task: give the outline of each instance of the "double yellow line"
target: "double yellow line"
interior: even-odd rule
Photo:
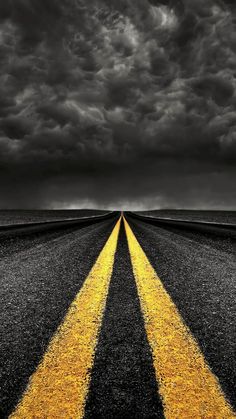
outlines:
[[[121,220],[120,218],[110,236],[76,298],[72,304],[62,324],[51,341],[42,361],[32,376],[22,399],[10,417],[16,419],[54,419],[63,418],[78,419],[83,418],[86,400],[88,392],[96,345],[100,330],[112,273]],[[225,398],[218,381],[207,364],[195,340],[180,315],[177,309],[145,255],[126,220],[124,219],[125,227],[133,269],[145,322],[145,326],[148,339],[152,352],[153,362],[163,404],[165,417],[173,419],[227,419],[236,418],[235,414]]]
[[[204,358],[197,343],[181,317],[175,305],[164,288],[162,283],[144,253],[126,220],[125,226],[134,274],[145,322],[146,331],[149,343],[152,350],[153,362],[161,396],[162,397],[165,417],[172,419],[214,419],[236,418],[236,416],[224,396],[217,379],[211,371]]]

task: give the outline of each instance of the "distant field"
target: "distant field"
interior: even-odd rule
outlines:
[[[0,210],[0,225],[15,224],[22,223],[39,222],[57,220],[75,218],[80,218],[93,216],[105,214],[107,211],[100,210],[86,209],[79,210]]]
[[[189,220],[194,221],[194,220],[201,221],[220,222],[225,223],[236,223],[236,211],[209,211],[187,210],[154,210],[150,211],[143,211],[137,212],[138,214],[151,216],[154,217],[160,217],[185,220]]]

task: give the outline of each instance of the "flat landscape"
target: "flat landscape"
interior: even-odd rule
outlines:
[[[178,219],[190,221],[202,221],[209,222],[236,223],[236,211],[222,211],[216,210],[212,211],[208,210],[179,210],[152,210],[150,211],[145,211],[137,212],[141,215],[149,216],[154,217],[161,217],[165,218]]]
[[[136,418],[236,418],[236,329],[235,325],[236,309],[236,212],[173,211],[169,210],[133,213],[82,210],[75,211],[0,211],[0,266],[1,276],[0,299],[1,303],[0,342],[0,418],[7,418]],[[161,224],[159,218],[172,219],[172,224]],[[191,224],[179,223],[177,219]]]
[[[83,209],[79,210],[0,210],[0,225],[18,224],[36,222],[43,222],[50,221],[67,219],[78,218],[90,217],[106,213],[106,211],[98,210],[90,210]]]

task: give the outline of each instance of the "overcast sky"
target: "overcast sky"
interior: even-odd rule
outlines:
[[[0,208],[116,207],[135,208],[181,207],[188,208],[236,208],[236,93],[236,12],[235,1],[204,0],[8,0],[0,2]]]

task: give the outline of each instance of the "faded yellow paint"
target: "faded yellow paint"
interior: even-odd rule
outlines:
[[[145,326],[148,339],[152,352],[154,366],[157,380],[159,384],[159,389],[163,402],[165,418],[170,419],[223,419],[236,418],[236,415],[225,398],[218,381],[207,364],[196,341],[183,321],[175,305],[166,291],[128,224],[125,219],[125,226],[132,263],[145,322]]]
[[[119,220],[84,283],[80,291],[69,309],[64,321],[52,339],[42,361],[31,378],[27,389],[15,411],[9,418],[14,419],[56,419],[60,418],[73,419],[83,418],[86,398],[89,386],[91,369],[93,365],[94,354],[98,335],[100,328],[111,276],[112,272],[120,225]]]

